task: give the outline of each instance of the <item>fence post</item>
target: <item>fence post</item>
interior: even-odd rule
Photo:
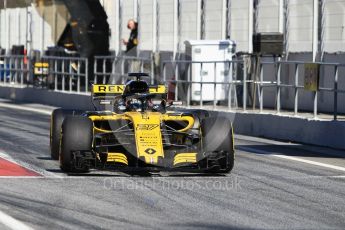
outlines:
[[[191,81],[192,71],[192,67],[193,66],[189,65],[189,69],[187,75],[187,106],[190,106],[191,98]]]
[[[299,64],[297,63],[295,63],[295,84],[294,88],[295,87],[294,104],[294,115],[297,116],[298,114],[298,107],[299,91],[298,85],[299,77]]]
[[[69,65],[68,69],[69,73],[68,72],[69,78],[69,92],[73,92],[72,91],[73,80],[75,76],[73,72],[72,71],[72,60],[69,60]]]
[[[175,68],[175,83],[176,81],[175,86],[175,101],[179,100],[178,99],[178,90],[179,78],[178,73],[179,75],[178,70],[178,64],[176,61]]]
[[[3,56],[0,57],[4,59],[2,66],[1,64],[0,67],[0,72],[2,75],[3,76],[0,75],[0,83],[2,83],[2,76],[4,80],[5,80],[5,72],[4,68],[5,64],[5,60]]]
[[[203,64],[201,61],[200,65],[201,63],[200,76],[200,107],[203,107]]]
[[[259,88],[260,95],[259,102],[260,106],[259,104],[260,108],[260,113],[264,112],[263,111],[263,94],[264,90],[263,83],[263,67],[264,67],[262,63],[258,63],[260,64],[260,90]]]
[[[58,73],[57,75],[58,70],[57,66],[58,60],[54,60],[54,75],[53,73],[54,79],[54,90],[56,91],[58,88]]]
[[[21,58],[20,65],[20,84],[23,88],[24,80],[24,70],[25,72],[24,65],[24,58],[25,57]]]
[[[9,63],[9,68],[8,66],[9,70],[9,75],[10,73],[9,78],[9,85],[12,81],[13,76],[12,61],[12,57],[10,57],[9,60],[10,60]]]
[[[214,97],[213,108],[216,108],[217,102],[217,97],[216,93],[217,87],[217,71],[216,73],[217,69],[217,62],[215,62],[214,65]]]
[[[155,82],[155,62],[154,64],[155,61],[153,57],[151,55],[151,64],[150,62],[151,66],[151,84],[153,85]]]
[[[277,75],[277,100],[276,98],[277,102],[277,114],[279,114],[281,109],[281,64],[282,63],[278,62]]]
[[[17,84],[18,84],[18,79],[20,70],[19,69],[19,57],[15,56],[14,59],[14,75],[15,73],[14,78],[14,82],[12,83]]]
[[[243,111],[246,111],[247,107],[247,63],[244,59],[243,74],[243,85],[242,83],[243,87]]]
[[[103,74],[103,82],[102,80],[103,84],[106,84],[107,73],[106,70],[106,58],[104,58],[103,61],[103,68],[102,66],[103,70],[102,72]]]
[[[86,57],[85,62],[85,90],[86,94],[89,90],[88,88],[89,84],[89,70],[88,72],[89,68],[89,61]]]
[[[80,70],[81,63],[79,59],[77,61],[78,64],[77,65],[78,70],[77,68],[77,92],[80,93],[80,86],[81,81],[80,77],[81,79]]]
[[[95,58],[94,61],[93,66],[94,64],[94,78],[93,80],[95,84],[98,84],[98,69],[97,71],[98,65],[98,58]],[[88,72],[88,66],[85,71]]]
[[[10,79],[11,78],[11,74],[10,65],[11,63],[8,57],[5,57],[4,62],[4,82],[5,84],[8,83],[7,80],[8,77]]]
[[[336,64],[335,69],[335,73],[334,90],[334,120],[337,120],[338,110],[338,75],[339,77],[338,72],[338,67]]]
[[[62,59],[62,91],[65,91],[65,60]]]
[[[164,84],[167,84],[166,77],[166,64],[165,61],[162,65],[163,80]]]
[[[125,68],[124,70],[125,66],[125,60],[123,57],[121,60],[121,83],[124,84],[125,82],[124,76]]]
[[[111,80],[111,84],[115,84],[116,82],[116,73],[115,68],[116,70],[116,57],[112,57],[112,75],[110,76]]]
[[[232,104],[231,106],[232,100],[232,94],[231,96],[232,91],[232,87],[233,83],[232,85],[233,77],[233,63],[234,62],[230,61],[227,63],[229,64],[228,75],[228,84],[229,82],[228,89],[228,107],[231,111],[232,107]]]
[[[32,70],[31,59],[29,56],[27,59],[26,73],[25,71],[26,85],[28,86],[30,84],[30,80],[32,71],[30,70]]]
[[[317,113],[318,99],[318,91],[315,91],[314,96],[314,119],[318,118],[317,117]]]
[[[17,84],[18,82],[18,77],[19,69],[18,65],[19,57],[14,57],[14,64],[15,62],[14,67],[14,82],[12,83]]]

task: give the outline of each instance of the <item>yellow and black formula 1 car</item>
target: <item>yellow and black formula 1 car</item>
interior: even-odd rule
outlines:
[[[167,94],[165,85],[150,86],[140,78],[146,74],[138,73],[131,73],[137,79],[129,81],[126,85],[93,85],[92,97],[96,108],[102,105],[102,109],[95,109],[95,111],[85,112],[57,109],[52,113],[50,142],[52,158],[60,161],[60,166],[63,171],[70,172],[86,172],[92,169],[105,169],[130,170],[134,169],[157,170],[170,170],[227,173],[232,170],[234,163],[234,148],[232,124],[228,119],[221,117],[210,117],[207,111],[201,110],[169,111],[169,107],[173,105],[173,102],[167,102]]]

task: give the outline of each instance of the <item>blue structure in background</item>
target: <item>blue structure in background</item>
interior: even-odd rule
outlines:
[[[10,67],[7,63],[6,67],[5,65],[1,63],[0,66],[0,80],[3,81],[5,80],[8,81],[10,80]]]

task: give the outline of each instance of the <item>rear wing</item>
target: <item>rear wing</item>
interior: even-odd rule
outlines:
[[[92,97],[93,95],[94,99],[101,98],[106,98],[110,97],[119,96],[123,95],[126,85],[98,85],[98,84],[92,86]],[[154,85],[149,87],[149,93],[152,94],[158,94],[164,95],[162,94],[167,94],[167,87],[164,85]]]

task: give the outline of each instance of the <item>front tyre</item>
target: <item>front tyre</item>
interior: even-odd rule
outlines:
[[[67,116],[64,121],[62,127],[61,147],[60,156],[60,168],[65,172],[86,172],[89,170],[87,166],[85,166],[82,168],[77,168],[73,159],[73,151],[90,151],[90,153],[92,149],[93,135],[93,123],[88,117],[76,116]]]
[[[222,117],[210,117],[202,120],[201,127],[202,146],[202,150],[201,152],[204,164],[204,166],[208,172],[225,173],[229,173],[233,169],[234,165],[234,160],[235,156],[234,151],[233,134],[233,130],[231,122],[227,119]]]
[[[50,143],[51,157],[54,161],[59,159],[59,154],[61,129],[62,124],[66,116],[71,115],[75,115],[83,113],[81,111],[73,110],[57,109],[52,112],[50,124]]]

